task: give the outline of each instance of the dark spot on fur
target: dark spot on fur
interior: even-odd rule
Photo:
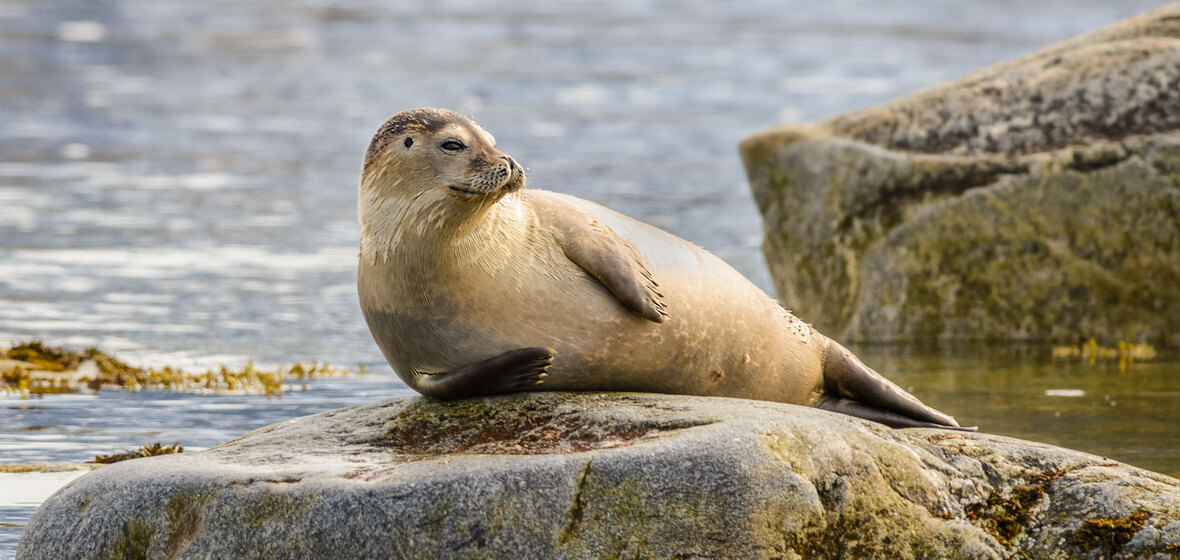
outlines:
[[[472,158],[468,163],[468,169],[469,173],[479,173],[488,170],[494,164],[486,154],[481,154],[480,156]]]

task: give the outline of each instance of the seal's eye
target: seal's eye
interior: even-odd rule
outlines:
[[[410,148],[413,145],[414,141],[411,137],[406,137],[403,143],[406,148]]]
[[[454,139],[450,139],[443,142],[440,146],[443,149],[449,151],[459,151],[465,149],[466,147],[463,143]]]

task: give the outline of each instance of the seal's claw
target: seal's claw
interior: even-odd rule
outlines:
[[[505,364],[506,366],[502,371],[505,384],[503,392],[517,392],[530,390],[544,383],[544,378],[548,376],[547,372],[552,363],[556,353],[554,349],[546,347],[533,347],[511,351],[519,361],[513,364]]]

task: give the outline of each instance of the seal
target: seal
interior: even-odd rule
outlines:
[[[365,156],[359,190],[361,236],[358,281],[360,305],[373,337],[393,369],[413,389],[428,396],[449,399],[534,390],[591,391],[635,391],[745,398],[816,406],[898,427],[959,427],[953,418],[924,404],[871,369],[841,345],[809,327],[716,256],[684,240],[596,204],[567,195],[524,187],[526,173],[514,159],[498,150],[493,137],[469,119],[443,109],[417,109],[392,116],[374,135]]]

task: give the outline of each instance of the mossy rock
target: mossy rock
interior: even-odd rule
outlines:
[[[706,558],[796,559],[857,558],[1166,558],[1180,542],[1180,480],[1083,453],[1003,437],[927,429],[892,430],[873,423],[810,408],[746,400],[645,394],[534,393],[445,403],[418,397],[384,401],[283,422],[206,451],[130,460],[103,467],[76,480],[49,499],[31,519],[17,551],[18,560],[90,558]]]
[[[1109,343],[1125,340],[1163,346],[1180,346],[1180,2],[1009,62],[999,64],[879,106],[808,125],[779,127],[743,140],[741,150],[751,186],[765,220],[765,251],[780,299],[800,316],[839,338],[866,341],[952,339],[1080,341],[1094,336]]]

